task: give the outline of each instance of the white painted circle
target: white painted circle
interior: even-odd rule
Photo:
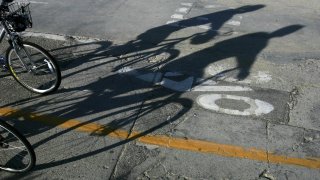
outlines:
[[[259,116],[265,114],[267,114],[274,110],[274,107],[270,104],[264,101],[259,100],[257,99],[253,99],[248,97],[231,95],[217,94],[203,94],[205,95],[200,95],[197,99],[197,103],[202,107],[206,109],[216,111],[222,113],[233,115],[247,116],[252,115]],[[221,107],[220,106],[216,104],[216,101],[220,99],[227,99],[243,101],[251,106],[248,108],[242,111],[233,109],[229,109]]]

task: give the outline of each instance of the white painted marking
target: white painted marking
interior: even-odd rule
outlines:
[[[256,79],[257,83],[265,83],[270,81],[271,79],[272,81],[272,76],[268,73],[270,72],[260,71],[259,71],[257,75],[253,76],[253,78],[257,79],[257,81]]]
[[[23,36],[43,37],[49,39],[64,41],[66,41],[66,37],[61,35],[48,34],[42,33],[25,32],[22,33]]]
[[[136,70],[131,68],[132,67],[125,67],[120,69],[116,72],[119,74],[129,75],[144,81],[156,84],[160,83],[162,82],[160,82],[163,75],[163,74],[159,72],[141,73]]]
[[[268,114],[269,113],[274,110],[274,107],[270,104],[266,102],[256,99],[255,102],[255,103],[258,107],[255,111],[256,115]]]
[[[184,80],[182,81],[176,81],[165,78],[163,78],[163,79],[160,83],[160,85],[167,88],[175,91],[182,92],[190,91],[191,88],[193,83],[194,78],[193,77],[189,77]]]
[[[197,99],[197,103],[201,106],[206,109],[215,111],[227,114],[236,115],[246,116],[253,115],[259,116],[263,114],[267,114],[274,110],[274,107],[270,104],[264,101],[263,101],[256,99],[252,99],[248,97],[230,95],[216,94],[203,94],[205,95],[200,95]],[[228,99],[242,101],[250,105],[250,108],[246,109],[243,111],[233,109],[229,109],[223,108],[216,104],[216,101],[220,99]]]
[[[228,82],[235,82],[239,83],[250,84],[252,81],[250,79],[246,79],[240,80],[234,77],[228,77],[224,78],[219,78],[222,80]]]
[[[230,69],[230,67],[224,67],[220,65],[215,65],[217,66],[210,65],[206,70],[207,73],[214,76],[220,80],[226,81],[229,82],[249,83],[266,83],[272,80],[272,76],[269,72],[265,71],[252,72],[246,79],[242,80],[240,80],[232,76],[236,76],[234,75],[228,75],[228,73],[219,73],[222,72],[225,70]]]
[[[253,91],[251,88],[243,86],[216,86],[217,82],[212,80],[197,79],[195,83],[202,83],[192,88],[194,81],[194,77],[190,76],[183,80],[179,81],[172,80],[166,77],[172,77],[181,76],[182,74],[175,72],[168,72],[164,74],[159,72],[141,73],[135,70],[130,67],[125,67],[117,71],[117,73],[122,74],[134,76],[139,79],[162,86],[169,89],[180,92],[193,91],[209,92],[207,91],[216,92],[214,91],[226,92]],[[202,94],[197,99],[197,103],[203,108],[227,114],[236,115],[246,116],[253,115],[258,116],[269,113],[274,110],[273,105],[261,100],[257,99],[253,99],[249,97],[231,95],[221,94]],[[221,107],[215,103],[218,100],[222,100],[227,99],[231,100],[242,101],[250,105],[250,107],[242,111],[234,109],[229,109]]]
[[[145,73],[147,74],[143,74],[135,76],[137,78],[147,82],[154,82],[156,75],[156,73]]]
[[[206,30],[210,30],[211,28],[211,26],[209,25],[199,25],[198,28],[205,29]]]
[[[178,22],[175,20],[169,20],[171,21],[167,21],[166,24],[170,24]]]
[[[170,17],[173,19],[178,19],[182,20],[183,19],[183,15],[181,14],[174,14]]]
[[[176,12],[182,13],[186,13],[184,14],[189,13],[187,12],[191,9],[189,8],[184,7],[177,9]]]
[[[157,84],[161,83],[161,81],[163,74],[159,72],[157,72],[154,78],[154,82],[152,83]]]
[[[190,90],[192,91],[209,92],[209,91],[212,92],[231,92],[248,91],[253,91],[252,89],[248,87],[238,86],[209,86],[203,85],[199,85],[194,87]]]
[[[210,86],[218,84],[218,82],[214,80],[210,79],[197,78],[196,83],[196,84],[203,85],[212,85]]]
[[[138,74],[136,70],[135,70],[130,67],[124,67],[120,69],[117,71],[117,73],[122,74],[127,74],[127,73],[131,75],[132,74],[133,75],[137,75]]]
[[[171,20],[165,23],[170,26],[179,27],[179,22],[175,20]]]
[[[230,21],[229,21],[225,24],[236,26],[240,26],[241,22],[239,21],[232,20]]]
[[[35,4],[48,4],[48,2],[43,2],[33,1],[29,1],[30,3]]]
[[[186,6],[190,7],[193,6],[193,3],[181,3],[182,6]]]

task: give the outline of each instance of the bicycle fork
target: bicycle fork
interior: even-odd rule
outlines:
[[[30,71],[34,72],[35,68],[36,70],[36,65],[34,63],[31,59],[30,55],[29,54],[23,47],[22,41],[18,35],[11,35],[10,38],[9,42],[10,44],[13,48],[20,61],[29,73]],[[27,62],[25,58],[29,59]],[[31,65],[30,67],[28,64],[28,62]]]

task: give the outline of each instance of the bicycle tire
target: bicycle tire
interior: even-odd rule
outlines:
[[[29,171],[35,166],[36,158],[35,153],[31,145],[24,136],[23,136],[15,129],[12,126],[0,119],[0,137],[1,135],[0,144],[0,169],[5,171],[19,173]],[[19,142],[16,146],[15,142],[16,142],[14,138]],[[17,152],[17,154],[13,153],[11,153],[11,150]],[[18,167],[18,165],[22,166],[23,167]],[[25,161],[28,160],[29,158],[29,161]]]
[[[55,59],[45,49],[38,45],[30,42],[22,42],[20,57],[23,56],[22,58],[26,63],[29,69],[26,68],[18,56],[18,53],[11,45],[8,49],[6,55],[7,62],[7,66],[10,72],[16,81],[25,88],[33,92],[40,94],[48,94],[57,90],[60,85],[61,81],[61,74],[60,69]],[[33,65],[29,63],[33,61]]]

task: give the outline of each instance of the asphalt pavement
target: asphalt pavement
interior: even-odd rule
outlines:
[[[32,1],[32,7],[39,10],[34,12],[35,27],[23,34],[26,40],[34,42],[44,47],[56,58],[62,70],[62,83],[57,92],[46,96],[34,94],[19,86],[7,72],[1,72],[0,114],[26,136],[33,146],[37,156],[37,164],[33,171],[23,174],[0,173],[1,179],[223,179],[319,179],[320,159],[320,100],[319,96],[320,34],[318,18],[320,3],[311,0],[307,5],[297,1],[258,2],[253,0],[241,1],[213,1],[209,0],[193,1],[103,1],[69,2],[49,1]]]

